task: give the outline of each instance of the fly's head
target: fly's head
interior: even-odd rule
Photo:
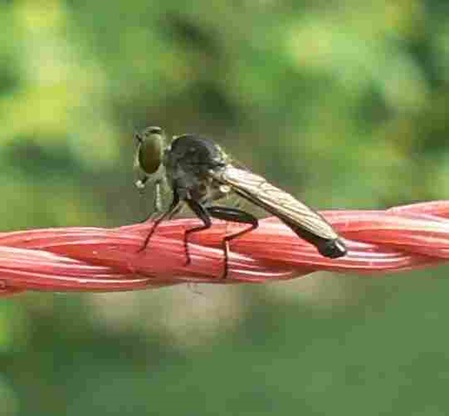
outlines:
[[[139,189],[143,189],[147,180],[155,176],[161,167],[163,160],[163,154],[166,141],[164,132],[160,127],[153,126],[145,128],[142,132],[135,133],[135,138],[137,141],[137,148],[136,148],[134,165],[138,178],[136,185]]]

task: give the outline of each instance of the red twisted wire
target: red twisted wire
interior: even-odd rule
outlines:
[[[329,211],[322,213],[346,241],[349,253],[344,257],[334,260],[322,257],[314,247],[298,238],[290,229],[274,218],[261,219],[259,228],[233,241],[229,261],[229,275],[222,280],[223,254],[220,244],[223,236],[242,225],[216,221],[211,229],[193,235],[190,244],[191,264],[185,265],[185,253],[182,241],[183,231],[197,223],[197,219],[174,220],[161,224],[144,251],[138,252],[152,223],[146,223],[110,229],[79,227],[30,230],[0,233],[0,295],[8,295],[27,290],[54,291],[112,291],[145,289],[188,282],[229,283],[290,279],[321,270],[340,272],[381,273],[405,270],[432,265],[446,260],[449,256],[449,201],[435,201],[392,208],[384,211]]]

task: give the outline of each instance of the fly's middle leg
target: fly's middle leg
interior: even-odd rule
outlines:
[[[191,259],[188,245],[188,241],[190,234],[204,230],[210,228],[212,224],[210,217],[205,207],[199,202],[192,199],[186,199],[186,203],[196,216],[203,221],[203,224],[187,230],[184,233],[184,246],[186,258],[186,265],[191,264]]]

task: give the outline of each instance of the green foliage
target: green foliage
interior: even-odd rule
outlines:
[[[449,187],[449,117],[449,25],[447,0],[374,1],[344,0],[327,1],[191,2],[150,0],[104,1],[0,1],[0,172],[2,229],[79,225],[118,225],[140,220],[147,212],[147,201],[140,199],[132,184],[133,131],[147,125],[162,125],[172,134],[197,132],[213,137],[240,161],[319,208],[379,208],[421,200],[446,198]],[[185,288],[122,295],[28,295],[0,302],[0,412],[5,415],[152,414],[204,414],[437,415],[448,414],[449,404],[445,390],[449,342],[442,317],[446,315],[444,269],[380,279],[314,276],[285,286],[205,289],[203,296]]]

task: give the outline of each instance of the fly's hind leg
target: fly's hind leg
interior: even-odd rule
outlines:
[[[224,279],[227,277],[228,271],[229,247],[230,241],[243,235],[257,228],[258,226],[258,219],[253,215],[242,210],[236,208],[221,206],[211,206],[206,208],[211,217],[228,221],[231,221],[239,223],[248,224],[248,227],[236,232],[225,236],[222,241],[222,245],[224,256],[224,266],[221,278]]]

